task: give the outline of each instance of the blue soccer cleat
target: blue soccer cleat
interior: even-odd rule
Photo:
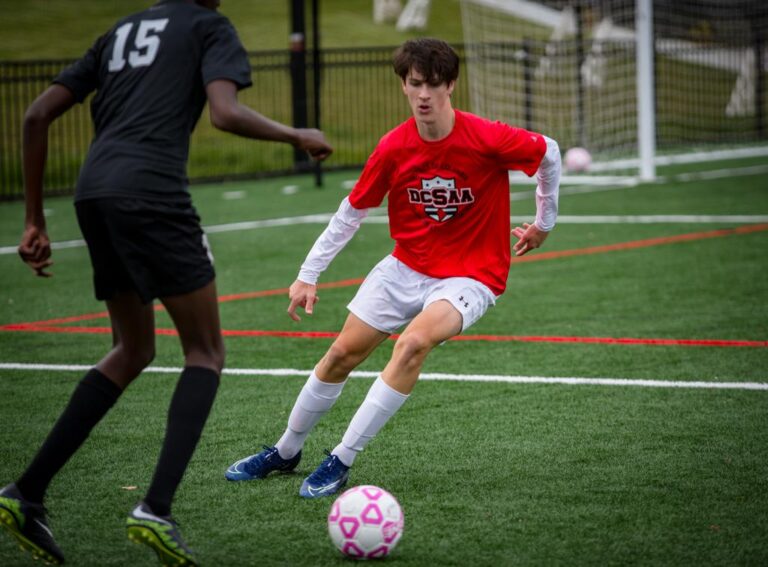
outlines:
[[[301,458],[301,450],[292,458],[288,459],[284,459],[280,456],[276,447],[270,447],[265,445],[263,451],[257,454],[239,460],[231,465],[225,472],[225,479],[232,481],[242,481],[247,480],[262,479],[273,471],[284,472],[290,472],[297,466]]]
[[[315,471],[304,480],[299,492],[300,496],[313,499],[333,495],[346,485],[349,475],[350,467],[344,465],[336,455],[326,453],[328,456],[318,467]]]

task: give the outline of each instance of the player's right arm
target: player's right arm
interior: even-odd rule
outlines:
[[[23,140],[22,144],[25,200],[26,211],[25,216],[25,227],[18,250],[20,256],[34,271],[38,276],[47,277],[53,274],[45,270],[52,264],[50,242],[47,233],[43,207],[43,179],[48,147],[48,132],[50,124],[76,103],[75,94],[68,88],[59,84],[53,84],[30,105],[25,114],[23,125]]]
[[[393,168],[391,160],[386,159],[386,134],[369,158],[349,197],[345,197],[325,230],[316,241],[301,267],[297,279],[289,290],[289,300],[288,315],[297,322],[301,319],[296,313],[297,307],[302,307],[307,314],[312,314],[314,305],[318,301],[316,284],[321,274],[355,234],[368,213],[369,208],[378,207],[382,202],[390,186],[390,176]]]
[[[317,282],[321,273],[329,266],[331,262],[352,238],[359,228],[363,220],[368,215],[368,209],[357,209],[349,202],[349,198],[345,197],[324,231],[315,242],[300,269],[297,279],[291,286],[289,290],[289,306],[287,310],[289,316],[297,322],[301,319],[296,312],[297,308],[302,307],[308,315],[312,315],[314,304],[318,301],[317,292]]]

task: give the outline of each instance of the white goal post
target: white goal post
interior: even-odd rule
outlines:
[[[702,0],[461,0],[465,54],[471,111],[544,133],[558,140],[564,151],[577,145],[588,149],[593,157],[592,176],[653,180],[658,165],[669,162],[659,156],[716,150],[721,157],[727,148],[748,146],[761,155],[767,155],[764,120],[766,72],[768,65],[765,43],[767,18],[751,16],[757,5],[751,0],[736,0],[726,3]]]
[[[637,97],[639,171],[640,179],[644,181],[652,181],[656,176],[654,161],[656,146],[654,95],[655,90],[653,62],[654,53],[653,36],[653,0],[636,0],[636,15],[635,19],[637,40],[636,47],[637,71],[636,89]]]

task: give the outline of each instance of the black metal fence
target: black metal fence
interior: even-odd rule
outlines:
[[[361,49],[330,49],[322,51],[319,102],[321,125],[334,145],[335,153],[323,166],[328,169],[354,168],[362,165],[380,137],[395,125],[409,116],[409,110],[391,65],[393,47],[374,47]],[[206,110],[196,128],[191,145],[188,173],[192,181],[222,180],[286,174],[297,171],[292,149],[288,145],[248,140],[217,131],[211,126]],[[25,109],[34,99],[71,60],[0,62],[0,199],[14,199],[22,196],[21,130]],[[92,133],[88,99],[85,104],[76,106],[54,123],[50,132],[49,155],[45,178],[46,195],[69,194],[76,183],[78,172],[90,142]],[[285,51],[250,52],[253,86],[239,93],[239,100],[270,118],[292,124],[292,95],[289,52]],[[465,88],[456,93],[455,100],[459,106],[468,106]],[[308,105],[311,126],[315,120],[311,99]],[[313,65],[310,52],[307,63],[308,73]],[[316,96],[310,87],[310,97]]]
[[[490,50],[482,46],[456,46],[463,65],[453,98],[453,106],[541,131],[557,139],[563,147],[580,144],[586,132],[588,148],[621,147],[619,135],[632,143],[632,131],[636,129],[633,48],[614,43],[600,49],[607,57],[604,67],[617,87],[600,89],[577,83],[583,79],[581,51],[565,41],[554,55],[544,42],[510,42]],[[658,148],[673,150],[706,144],[749,143],[765,139],[766,94],[765,45],[750,43],[697,49],[694,57],[681,49],[664,49],[656,53],[656,112]],[[317,97],[321,126],[337,150],[323,166],[328,169],[360,167],[383,134],[409,116],[409,110],[391,66],[392,47],[323,50],[321,54],[319,92],[309,92],[310,99]],[[297,172],[293,149],[283,144],[251,141],[214,130],[205,112],[193,136],[188,173],[192,181],[248,178]],[[0,62],[0,200],[22,197],[21,127],[25,109],[70,60],[45,61]],[[88,103],[77,106],[54,123],[50,131],[49,156],[45,179],[46,195],[71,193],[92,134]],[[290,53],[286,51],[250,53],[254,86],[240,93],[241,101],[269,117],[285,123],[293,123]],[[728,115],[729,102],[737,93],[754,103]],[[541,77],[535,71],[546,57],[559,74]],[[483,109],[481,98],[490,94],[498,99],[510,116],[492,106]],[[308,100],[309,121],[312,125],[314,104]],[[306,71],[310,74],[314,65],[309,51]],[[479,70],[485,63],[489,72],[481,77]],[[750,68],[738,62],[748,61]]]

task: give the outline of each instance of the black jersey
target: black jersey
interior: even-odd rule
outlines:
[[[81,59],[60,73],[54,81],[69,88],[80,103],[96,89],[91,106],[95,135],[80,173],[75,201],[108,196],[122,196],[181,201],[189,199],[186,170],[190,136],[206,102],[205,85],[215,79],[229,79],[240,89],[251,85],[249,60],[235,30],[227,18],[216,12],[182,0],[163,0],[150,8],[122,19],[108,32],[97,40]]]

